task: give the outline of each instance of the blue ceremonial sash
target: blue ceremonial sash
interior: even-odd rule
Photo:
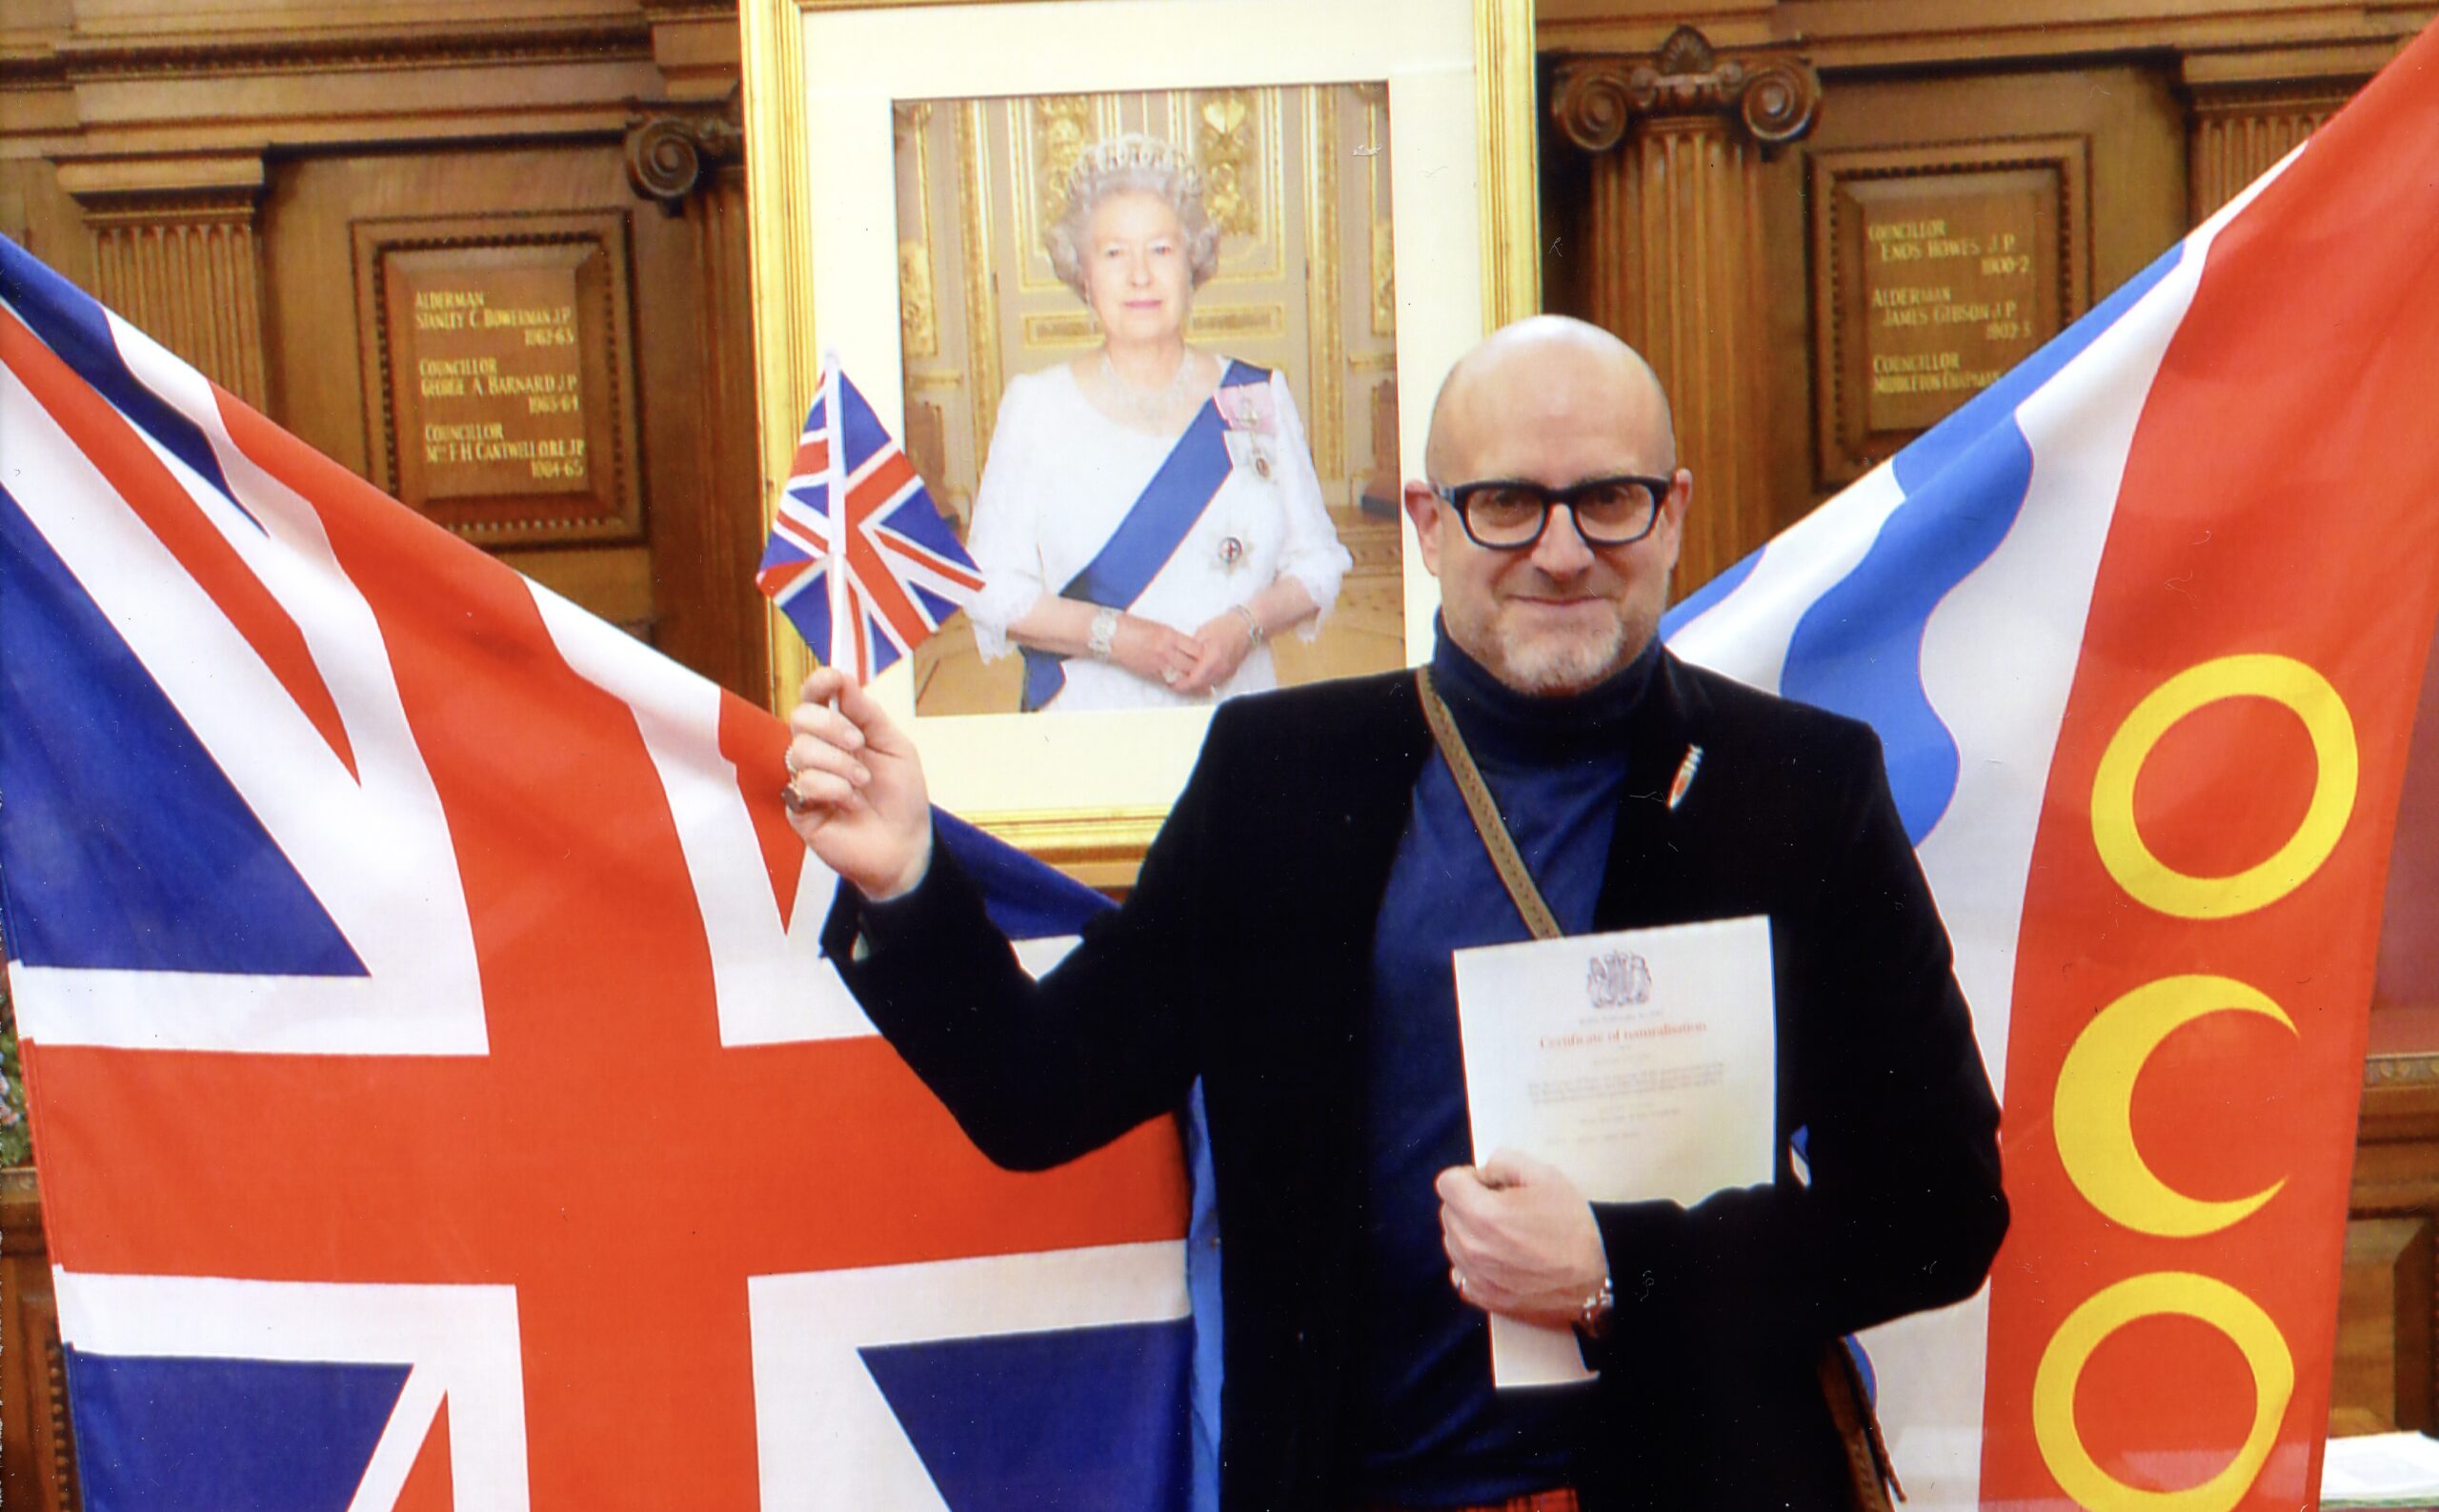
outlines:
[[[1123,610],[1131,606],[1165,567],[1228,477],[1232,465],[1216,399],[1206,400],[1123,519],[1094,558],[1058,592],[1060,597]],[[1063,689],[1065,655],[1021,646],[1025,668],[1020,711],[1038,712]],[[1268,380],[1268,371],[1232,359],[1218,387]]]

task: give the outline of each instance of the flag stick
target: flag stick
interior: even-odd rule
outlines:
[[[830,557],[824,573],[830,609],[830,631],[826,660],[834,668],[843,669],[848,678],[860,684],[862,669],[856,659],[850,617],[852,606],[846,580],[847,531],[845,448],[839,359],[835,350],[825,350],[822,382],[825,422],[830,433],[825,492]]]

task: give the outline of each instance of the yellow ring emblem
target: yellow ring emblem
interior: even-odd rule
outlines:
[[[2104,865],[2129,896],[2161,913],[2183,918],[2223,918],[2249,913],[2281,898],[2309,877],[2333,851],[2351,813],[2357,791],[2359,761],[2352,721],[2342,697],[2320,673],[2289,656],[2248,653],[2199,664],[2170,677],[2137,705],[2114,735],[2096,770],[2091,801],[2093,837]],[[2179,872],[2157,859],[2142,837],[2134,816],[2134,789],[2143,765],[2162,736],[2179,720],[2209,703],[2236,696],[2261,696],[2281,704],[2301,718],[2312,744],[2317,766],[2313,794],[2301,824],[2274,854],[2256,865],[2226,877],[2198,877]]]
[[[2032,1403],[2036,1441],[2051,1475],[2066,1494],[2090,1512],[2227,1512],[2240,1502],[2269,1456],[2295,1383],[2291,1353],[2273,1320],[2248,1296],[2215,1278],[2186,1272],[2159,1272],[2127,1278],[2090,1297],[2068,1317],[2053,1336],[2037,1368]],[[2085,1366],[2100,1341],[2134,1320],[2163,1315],[2189,1316],[2217,1329],[2238,1346],[2252,1375],[2256,1398],[2252,1423],[2233,1461],[2209,1481],[2183,1490],[2158,1491],[2126,1484],[2101,1468],[2086,1450],[2074,1418],[2074,1397]]]

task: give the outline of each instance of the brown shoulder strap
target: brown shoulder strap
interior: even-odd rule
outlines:
[[[1529,930],[1538,938],[1554,938],[1563,933],[1542,897],[1447,707],[1434,688],[1426,666],[1416,668],[1416,680],[1426,719],[1498,874]]]

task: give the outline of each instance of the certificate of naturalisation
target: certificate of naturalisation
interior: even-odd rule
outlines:
[[[1453,958],[1474,1153],[1478,1161],[1504,1148],[1555,1164],[1593,1201],[1669,1200],[1690,1206],[1722,1188],[1766,1183],[1774,1169],[1776,1047],[1769,920],[1756,917],[1461,950]],[[1494,1381],[1500,1387],[1552,1384],[1586,1379],[1573,1333],[1491,1318]]]

